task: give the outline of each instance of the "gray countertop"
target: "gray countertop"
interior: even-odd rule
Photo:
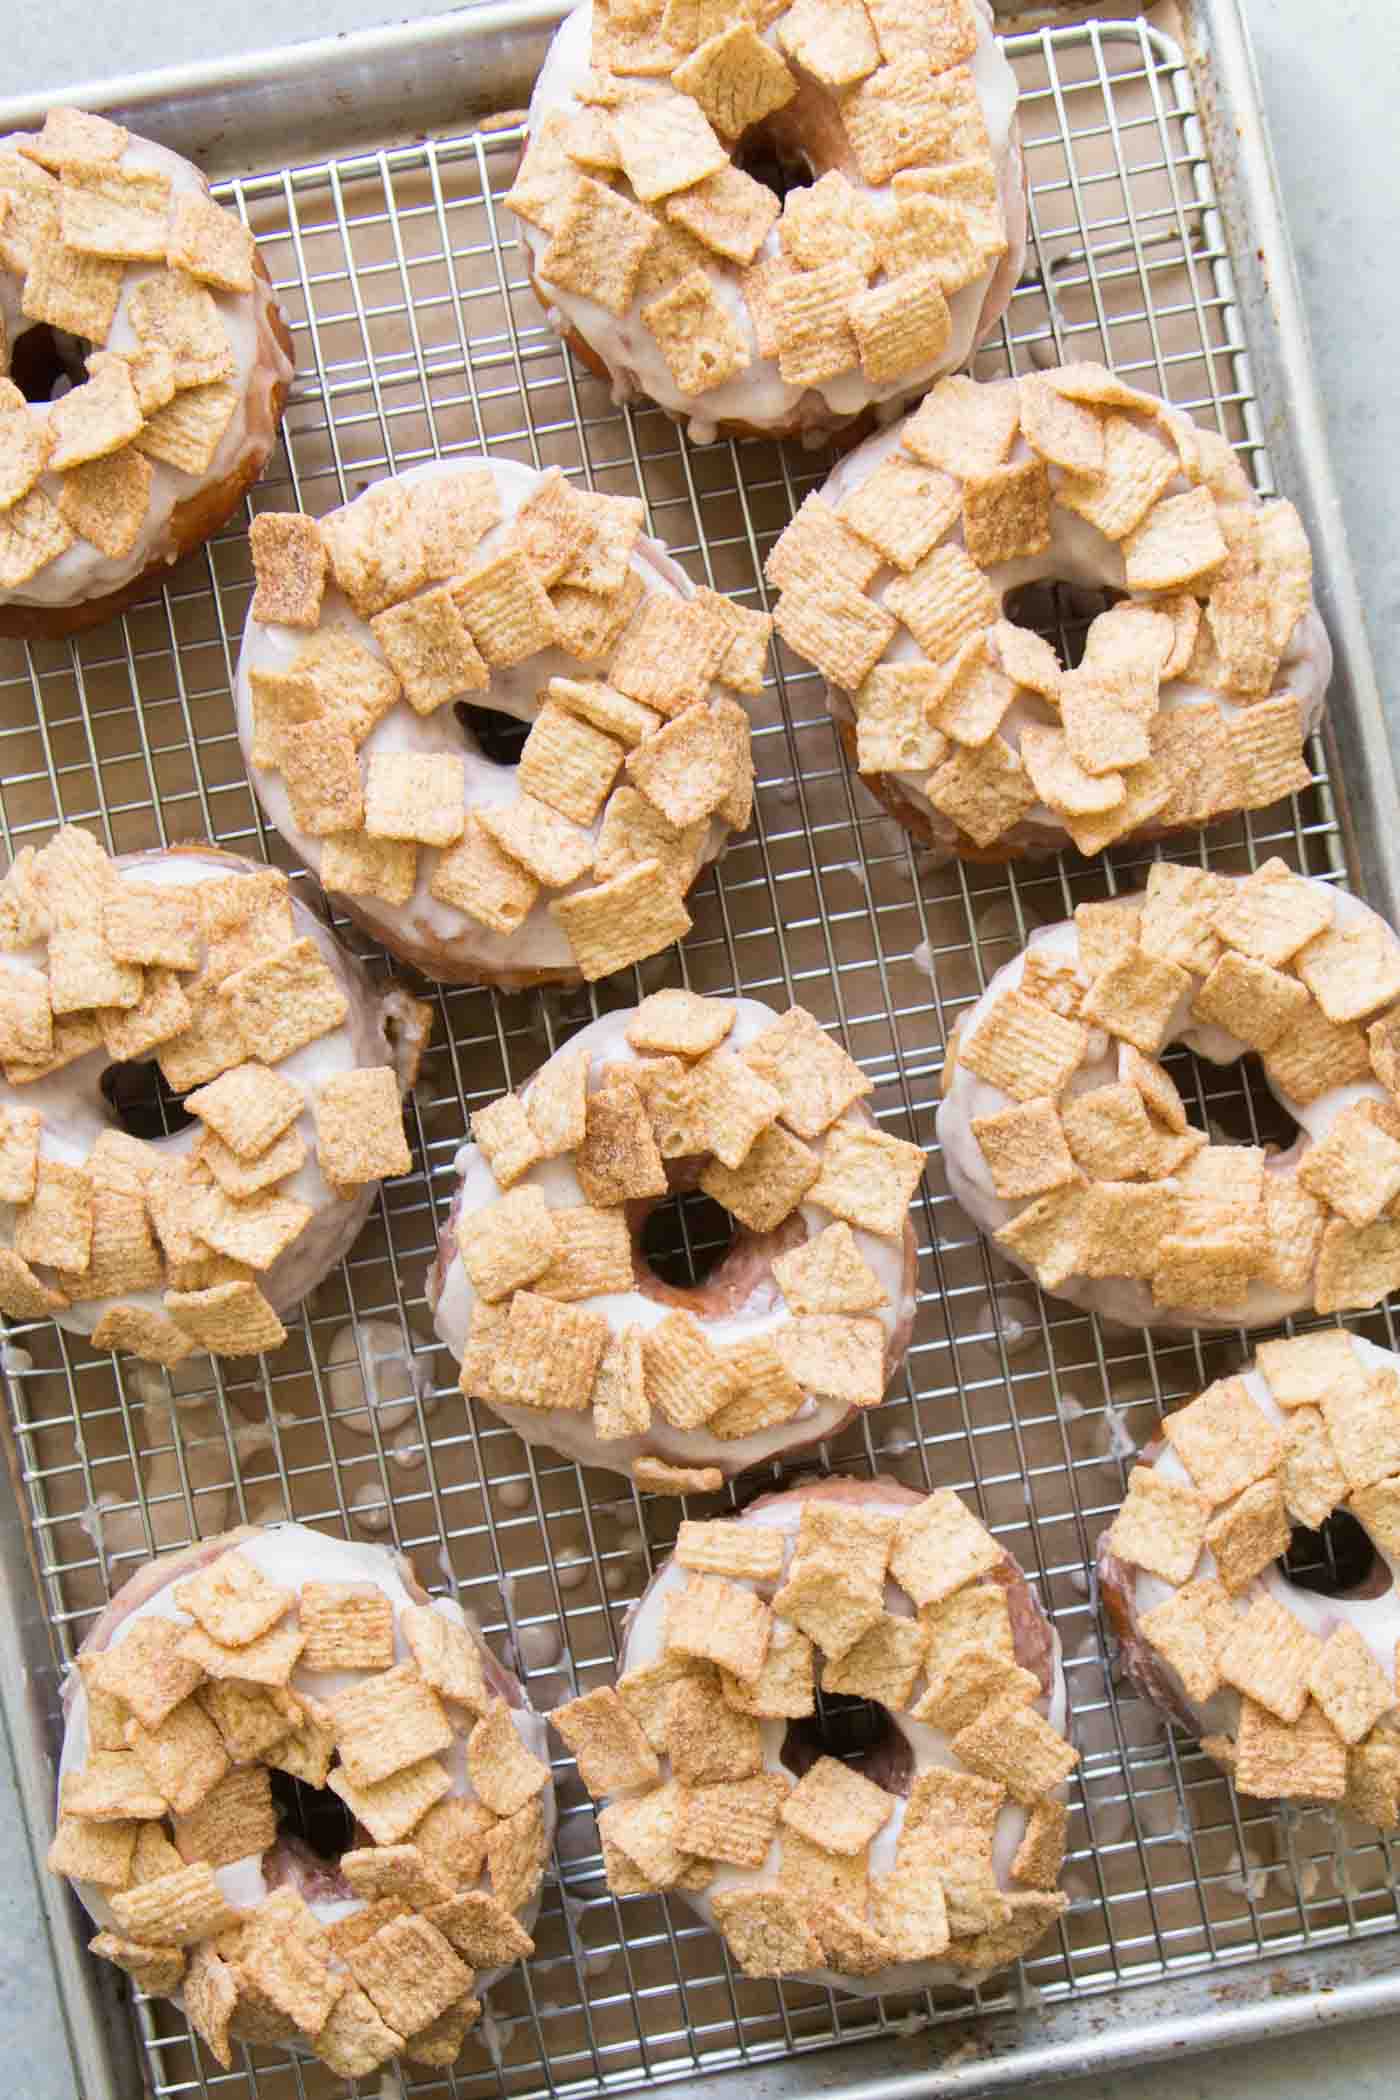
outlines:
[[[1400,332],[1400,222],[1396,216],[1396,114],[1400,109],[1400,0],[1244,0],[1302,283],[1342,504],[1387,705],[1400,709],[1400,682],[1392,676],[1390,649],[1400,644],[1400,509],[1391,482],[1400,466],[1400,394],[1393,377]],[[142,0],[127,9],[94,8],[91,0],[45,0],[11,12],[0,47],[0,95],[28,94],[79,75],[84,79],[228,55],[301,38],[374,25],[394,16],[382,0],[307,0],[296,10],[279,0],[220,0],[195,8],[185,0]],[[1400,2021],[1384,2021],[1112,2077],[1073,2081],[1061,2089],[1068,2100],[1242,2100],[1310,2100],[1317,2095],[1376,2100],[1394,2093]],[[61,2017],[51,1989],[28,1856],[15,1812],[5,1745],[0,1740],[0,1855],[12,1864],[0,1880],[0,2057],[24,2100],[76,2100]],[[419,0],[418,15],[450,12],[445,0]]]

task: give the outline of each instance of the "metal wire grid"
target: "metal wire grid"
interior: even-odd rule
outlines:
[[[837,1029],[878,1085],[872,1103],[886,1128],[931,1144],[943,1043],[958,1015],[1036,925],[1144,877],[1145,853],[988,871],[918,853],[845,771],[814,675],[786,657],[755,713],[756,823],[691,900],[697,926],[682,951],[586,994],[438,990],[435,1042],[412,1107],[419,1171],[388,1187],[350,1261],[303,1306],[286,1347],[254,1371],[198,1360],[173,1376],[102,1357],[48,1325],[13,1330],[4,1352],[15,1457],[57,1659],[67,1658],[107,1596],[154,1549],[276,1514],[394,1540],[478,1614],[542,1708],[607,1679],[626,1609],[673,1538],[678,1510],[524,1446],[485,1412],[465,1412],[421,1295],[467,1111],[526,1076],[591,1013],[671,981],[803,1002]],[[831,1466],[964,1489],[1035,1578],[1063,1638],[1082,1772],[1072,1816],[1068,1919],[1006,1993],[892,2002],[745,1981],[682,1906],[606,1894],[591,1813],[568,1760],[559,1760],[560,1839],[533,1963],[495,1991],[492,2014],[454,2072],[406,2078],[407,2090],[471,2096],[581,2095],[792,2052],[1394,1929],[1389,1846],[1321,1815],[1279,1817],[1238,1801],[1212,1765],[1110,1680],[1088,1586],[1094,1539],[1121,1499],[1126,1460],[1168,1400],[1193,1392],[1245,1352],[1240,1339],[1111,1332],[1036,1291],[994,1256],[949,1199],[935,1152],[919,1212],[921,1305],[905,1370],[887,1404],[824,1455]],[[644,495],[651,524],[699,578],[758,604],[765,551],[829,461],[762,443],[690,449],[655,411],[622,411],[562,354],[524,282],[522,255],[498,209],[520,138],[509,128],[238,180],[225,191],[255,229],[297,338],[298,378],[280,451],[256,502],[323,512],[383,473],[458,450],[561,464],[585,486]],[[1210,175],[1179,51],[1146,24],[1048,31],[1007,42],[1020,77],[1033,233],[1026,275],[979,377],[1090,355],[1212,421],[1235,440],[1262,490],[1273,486]],[[91,823],[113,851],[202,837],[278,860],[247,785],[234,731],[229,685],[252,578],[241,524],[179,569],[159,598],[83,641],[0,654],[0,832],[10,853],[65,820]],[[212,2070],[168,2006],[136,2002],[154,2092],[314,2096],[336,2083],[280,2050],[248,2049],[229,2074]],[[1339,826],[1319,749],[1313,788],[1290,805],[1216,828],[1182,856],[1231,871],[1278,852],[1307,872],[1340,878]],[[1278,1113],[1250,1066],[1205,1074],[1185,1057],[1176,1075],[1204,1118],[1239,1138],[1273,1135]],[[1097,606],[1057,592],[1048,627],[1067,649]],[[352,1322],[388,1364],[367,1383],[349,1340]],[[679,1213],[676,1258],[697,1253]]]

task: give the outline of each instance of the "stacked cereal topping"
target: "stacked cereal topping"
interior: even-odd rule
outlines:
[[[534,1945],[515,1915],[535,1900],[549,1844],[542,1804],[550,1770],[530,1751],[484,1678],[480,1646],[455,1620],[425,1604],[399,1607],[373,1582],[305,1581],[296,1591],[272,1582],[246,1553],[232,1549],[174,1587],[182,1618],[143,1614],[109,1647],[81,1658],[89,1740],[86,1763],[64,1774],[49,1868],[99,1892],[113,1920],[90,1944],[155,1994],[180,1992],[191,2024],[223,2067],[232,2065],[231,2036],[265,2042],[301,2040],[342,2077],[364,2076],[394,2054],[433,2066],[452,2063],[480,2013],[475,1976],[531,1954]],[[337,1795],[355,1817],[356,1847],[321,1867],[363,1905],[326,1926],[301,1895],[296,1860],[252,1909],[228,1900],[218,1871],[279,1845],[272,1771]],[[351,1681],[324,1702],[290,1689],[293,1670],[343,1672]],[[447,1764],[464,1738],[469,1790],[461,1792]]]
[[[1298,1295],[1323,1312],[1369,1307],[1400,1285],[1400,1052],[1400,942],[1371,912],[1338,912],[1335,893],[1273,859],[1242,880],[1183,865],[1154,864],[1143,897],[1078,907],[1076,951],[1030,948],[1019,985],[992,999],[982,1020],[957,1045],[948,1087],[964,1069],[1009,1098],[1006,1106],[970,1122],[997,1197],[1018,1207],[996,1241],[1052,1292],[1072,1277],[1133,1277],[1150,1284],[1154,1308],[1187,1308],[1222,1320],[1241,1313],[1256,1285]],[[1157,1057],[1174,1035],[1205,1025],[1223,1032],[1234,1053],[1259,1052],[1271,1087],[1300,1109],[1343,1087],[1353,1096],[1295,1165],[1276,1166],[1263,1147],[1214,1143],[1190,1125],[1179,1093]],[[1081,1067],[1116,1057],[1117,1078],[1086,1087]]]
[[[750,7],[739,0],[594,0],[591,67],[567,108],[547,111],[535,128],[507,204],[549,239],[535,254],[541,280],[618,318],[633,310],[658,347],[680,397],[696,398],[767,362],[787,385],[808,390],[857,374],[877,396],[911,388],[935,370],[952,334],[948,299],[988,275],[1008,247],[996,171],[971,64],[980,37],[974,0],[948,0],[917,10],[880,0]],[[858,180],[837,169],[780,199],[735,163],[739,140],[785,139],[785,113],[801,92],[822,98],[821,118]],[[822,124],[807,124],[819,151]]]
[[[654,1420],[730,1442],[791,1420],[817,1395],[862,1408],[878,1405],[886,1383],[883,1287],[859,1250],[857,1231],[900,1243],[924,1159],[922,1148],[877,1131],[854,1106],[872,1084],[808,1013],[795,1007],[735,1051],[724,1046],[736,1013],[731,1002],[665,990],[640,1005],[626,1030],[638,1061],[609,1063],[590,1092],[588,1050],[558,1055],[520,1096],[508,1095],[473,1117],[473,1135],[503,1195],[485,1208],[458,1212],[458,1252],[476,1298],[460,1377],[464,1393],[515,1407],[591,1412],[595,1434],[605,1442],[644,1436]],[[668,1194],[668,1161],[698,1169],[698,1186],[752,1234],[771,1234],[805,1205],[829,1214],[827,1227],[772,1261],[788,1317],[755,1338],[718,1348],[691,1310],[673,1309],[655,1325],[614,1325],[587,1301],[634,1290],[633,1233],[626,1206]],[[716,1469],[672,1467],[643,1455],[630,1468],[639,1484],[675,1494],[719,1487]],[[551,1207],[541,1164],[569,1157],[583,1199],[570,1207]]]
[[[1296,626],[1311,606],[1311,552],[1292,504],[1256,502],[1227,442],[1091,364],[996,383],[946,377],[902,428],[899,444],[834,506],[811,494],[770,554],[765,574],[783,595],[774,619],[782,637],[852,703],[859,770],[899,776],[979,851],[1009,839],[1025,821],[1058,821],[1080,852],[1090,856],[1147,825],[1163,830],[1201,824],[1227,811],[1263,807],[1308,785],[1301,700],[1280,684],[1280,667]],[[1131,597],[1092,622],[1079,666],[1066,671],[1047,641],[1001,617],[1004,589],[1038,571],[1053,575],[1058,537],[1082,536],[1085,523],[1107,542],[1106,582],[1121,583]],[[1220,697],[1166,707],[1162,690],[1176,680]]]
[[[640,500],[582,492],[552,469],[482,554],[478,544],[503,520],[492,470],[470,466],[450,474],[382,483],[328,518],[264,514],[251,527],[257,582],[252,619],[310,632],[284,670],[251,669],[252,764],[281,774],[296,827],[320,845],[319,877],[328,889],[405,906],[425,875],[430,896],[500,934],[515,934],[543,894],[588,981],[653,954],[691,929],[683,897],[705,857],[712,824],[743,830],[750,820],[753,777],[747,713],[723,688],[759,693],[770,621],[706,589],[687,600],[647,586],[632,562],[643,522]],[[473,805],[461,750],[402,750],[371,733],[397,707],[428,718],[545,651],[564,651],[588,676],[548,678],[517,768],[517,795]],[[370,629],[375,647],[321,614],[328,577]]]
[[[674,1558],[631,1638],[646,1628],[645,1655],[610,1688],[593,1691],[551,1715],[593,1794],[616,1796],[598,1817],[607,1884],[619,1896],[675,1888],[700,1895],[724,1875],[708,1904],[737,1964],[752,1977],[822,1970],[870,1978],[896,1964],[938,1961],[974,1974],[1003,1966],[1033,1945],[1067,1906],[1055,1889],[1066,1839],[1063,1788],[1078,1755],[1042,1714],[1047,1684],[1018,1662],[1002,1549],[954,1493],[943,1488],[903,1512],[839,1501],[806,1500],[797,1530],[757,1520],[682,1523]],[[817,1690],[867,1699],[943,1733],[948,1761],[922,1766],[904,1795],[825,1754],[795,1776],[764,1756],[764,1723],[801,1721],[817,1712]],[[1009,1802],[1024,1810],[1025,1831],[1004,1887],[992,1853],[998,1817]],[[892,1861],[876,1869],[871,1846],[887,1827],[896,1833]]]
[[[0,153],[0,268],[22,279],[21,316],[88,345],[87,378],[53,403],[31,406],[11,382],[0,377],[0,590],[17,590],[78,540],[115,562],[132,554],[145,525],[155,465],[169,466],[197,479],[207,472],[239,407],[238,372],[220,298],[253,290],[253,242],[246,228],[204,194],[177,190],[164,166],[145,164],[124,128],[74,110],[53,110],[37,134]],[[107,350],[110,338],[129,346]]]
[[[410,1166],[396,1073],[390,1064],[341,1071],[309,1088],[276,1066],[341,1027],[349,1012],[345,991],[313,938],[296,936],[287,878],[265,868],[181,885],[124,877],[88,833],[68,826],[39,851],[24,847],[0,885],[0,1055],[7,1097],[0,1104],[0,1196],[15,1209],[9,1242],[0,1248],[0,1311],[17,1320],[58,1314],[76,1302],[103,1301],[92,1342],[170,1366],[199,1349],[240,1357],[278,1346],[286,1333],[258,1280],[298,1239],[314,1211],[284,1186],[307,1161],[310,1118],[320,1173],[337,1198]],[[201,1129],[182,1149],[104,1128],[81,1161],[54,1110],[25,1107],[20,1090],[98,1051],[113,1063],[152,1059]]]
[[[1400,1736],[1394,1727],[1398,1702],[1393,1646],[1382,1663],[1356,1626],[1339,1614],[1323,1638],[1295,1615],[1260,1578],[1288,1551],[1292,1524],[1318,1529],[1340,1508],[1360,1522],[1387,1559],[1400,1551],[1400,1376],[1363,1360],[1344,1331],[1333,1330],[1262,1344],[1256,1362],[1278,1412],[1266,1414],[1239,1376],[1222,1379],[1162,1424],[1170,1451],[1188,1477],[1185,1481],[1144,1465],[1132,1470],[1126,1501],[1105,1542],[1106,1553],[1171,1585],[1172,1594],[1137,1619],[1137,1630],[1180,1680],[1189,1700],[1198,1705],[1225,1691],[1239,1696],[1235,1735],[1203,1738],[1203,1747],[1232,1770],[1240,1792],[1266,1799],[1336,1800],[1384,1830],[1400,1829]]]

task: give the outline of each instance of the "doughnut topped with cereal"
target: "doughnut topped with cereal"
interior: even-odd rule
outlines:
[[[526,150],[506,203],[515,211],[536,291],[554,326],[620,398],[647,398],[686,423],[697,443],[720,433],[818,437],[922,392],[936,375],[958,369],[1000,320],[1022,269],[1026,216],[1014,75],[994,36],[988,0],[944,0],[911,8],[897,0],[631,0],[599,0],[576,7],[555,36],[531,100]]]
[[[0,1310],[15,1321],[51,1317],[95,1344],[172,1367],[197,1350],[239,1358],[277,1347],[287,1336],[281,1318],[315,1286],[358,1237],[382,1180],[410,1169],[401,1105],[431,1024],[427,1008],[399,990],[375,990],[355,960],[293,894],[283,873],[213,849],[186,847],[110,860],[86,831],[68,826],[40,850],[24,847],[0,886]],[[151,1124],[158,1134],[137,1135],[120,1120],[124,1102]],[[158,1067],[164,1107],[142,1086],[141,1067]]]
[[[659,543],[642,533],[642,501],[578,488],[561,473],[497,461],[430,463],[378,484],[324,519],[266,513],[252,522],[256,580],[235,685],[240,742],[268,819],[344,908],[393,953],[435,979],[513,987],[597,979],[658,952],[691,929],[684,898],[698,874],[750,820],[753,776],[748,713],[736,695],[761,692],[770,620],[690,581]]]
[[[214,203],[204,178],[191,163],[103,118],[61,107],[48,113],[41,131],[0,137],[0,633],[40,638],[76,632],[122,610],[232,515],[273,449],[292,372],[290,337],[250,234],[235,213]]]
[[[973,859],[1002,861],[1072,846],[1084,856],[1273,804],[1311,784],[1303,743],[1320,722],[1332,650],[1312,596],[1310,547],[1294,506],[1258,499],[1225,438],[1094,364],[1078,364],[1000,381],[943,378],[915,414],[864,442],[804,502],[766,561],[782,640],[821,673],[847,755],[873,793],[922,842]],[[1117,600],[1086,626],[1056,607],[1059,641],[1073,662],[1019,618],[1028,594],[1063,583]]]

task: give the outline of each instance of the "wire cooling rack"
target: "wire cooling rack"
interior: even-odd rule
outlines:
[[[148,1555],[236,1522],[282,1516],[395,1542],[474,1611],[542,1710],[609,1677],[625,1611],[673,1539],[679,1508],[525,1447],[486,1412],[465,1411],[447,1354],[435,1348],[422,1290],[467,1113],[528,1074],[592,1014],[668,982],[803,1003],[833,1025],[873,1079],[883,1127],[931,1147],[943,1043],[959,1014],[1037,925],[1144,877],[1144,852],[984,871],[919,852],[845,771],[814,673],[782,657],[753,721],[759,786],[753,829],[700,884],[685,948],[586,993],[437,990],[435,1039],[412,1108],[416,1171],[387,1187],[351,1259],[301,1307],[286,1347],[251,1372],[199,1358],[173,1375],[101,1356],[46,1324],[13,1330],[3,1353],[17,1472],[57,1661],[67,1659],[107,1597]],[[1063,1639],[1082,1774],[1074,1796],[1063,1925],[1008,1983],[945,2001],[875,1999],[744,1980],[682,1905],[606,1893],[591,1812],[568,1759],[559,1759],[560,1838],[532,1964],[508,1977],[454,2072],[404,2074],[404,2090],[515,2100],[602,2092],[1040,2005],[1393,1931],[1397,1921],[1388,1845],[1323,1813],[1281,1816],[1238,1800],[1210,1762],[1110,1680],[1088,1582],[1095,1538],[1120,1501],[1127,1462],[1163,1407],[1239,1360],[1240,1339],[1113,1332],[1039,1293],[991,1252],[950,1200],[935,1150],[918,1210],[921,1304],[907,1363],[887,1403],[823,1455],[831,1466],[964,1490],[1034,1577]],[[693,449],[653,410],[624,411],[562,352],[524,281],[523,257],[500,205],[521,140],[510,119],[481,132],[244,177],[222,187],[255,231],[296,337],[298,375],[281,445],[254,503],[323,513],[382,475],[445,453],[558,463],[583,486],[644,496],[650,524],[700,581],[759,605],[763,557],[830,459],[761,442]],[[1033,229],[1025,277],[979,377],[1093,356],[1228,433],[1263,491],[1274,486],[1209,165],[1178,47],[1136,21],[1015,37]],[[10,853],[65,821],[87,823],[113,852],[203,838],[278,861],[243,772],[229,690],[252,574],[243,520],[178,569],[158,599],[71,645],[0,646],[0,832]],[[318,2066],[260,2047],[216,2073],[168,2004],[134,2003],[153,2092],[310,2097],[340,2089]],[[1316,747],[1308,792],[1172,850],[1230,872],[1277,852],[1308,873],[1341,878],[1340,817]],[[1223,1135],[1277,1136],[1278,1112],[1250,1064],[1206,1075],[1184,1056],[1176,1077]],[[1099,601],[1055,590],[1038,611],[1068,649]],[[705,1220],[680,1214],[661,1262],[703,1258]],[[739,1500],[773,1484],[771,1472],[738,1484]]]

